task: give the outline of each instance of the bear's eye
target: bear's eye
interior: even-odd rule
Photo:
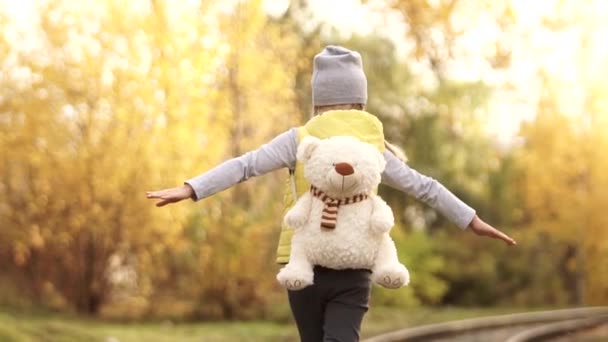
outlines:
[[[336,165],[336,164],[334,161],[332,164],[332,167],[335,167]]]

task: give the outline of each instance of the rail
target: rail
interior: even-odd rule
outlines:
[[[565,309],[512,314],[479,318],[454,321],[403,329],[379,335],[364,340],[361,342],[390,342],[413,341],[427,341],[431,339],[444,338],[465,334],[470,334],[478,331],[494,329],[504,329],[529,325],[537,325],[547,323],[551,323],[556,330],[561,325],[565,326],[567,320],[574,325],[573,320],[577,320],[581,325],[584,319],[593,319],[601,324],[602,320],[608,318],[608,307],[584,307],[586,308]],[[512,334],[514,338],[521,333],[523,338],[527,337],[519,331]],[[541,334],[540,329],[535,332]],[[517,341],[527,341],[525,340],[514,340]]]

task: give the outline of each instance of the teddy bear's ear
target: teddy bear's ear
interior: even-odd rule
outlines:
[[[298,146],[297,151],[297,159],[300,161],[307,161],[311,156],[314,151],[319,144],[321,139],[311,136],[305,136],[302,140]]]

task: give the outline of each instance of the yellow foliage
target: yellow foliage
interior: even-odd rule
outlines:
[[[576,259],[569,260],[568,268],[578,274],[583,285],[583,300],[587,303],[598,304],[608,302],[605,289],[608,284],[608,278],[600,265],[608,264],[608,220],[604,212],[608,197],[608,176],[608,158],[602,151],[608,150],[608,127],[605,120],[608,116],[608,112],[595,112],[583,117],[570,118],[561,114],[558,109],[545,102],[535,121],[525,127],[523,133],[527,141],[517,158],[524,173],[519,185],[524,201],[523,205],[527,213],[526,221],[533,231],[549,233],[551,238],[575,247],[576,251]],[[592,124],[588,125],[585,120],[592,120]]]
[[[238,2],[233,9],[236,14],[223,13],[226,4],[152,1],[149,6],[115,0],[100,2],[78,2],[58,0],[39,4],[39,25],[32,28],[37,39],[30,51],[19,51],[20,46],[0,39],[0,51],[10,55],[0,72],[15,76],[0,78],[0,188],[7,195],[0,199],[0,253],[11,255],[13,264],[29,269],[31,291],[51,294],[53,306],[71,306],[82,311],[96,312],[114,296],[108,268],[112,256],[120,255],[126,267],[137,267],[137,288],[130,298],[145,300],[167,289],[179,297],[183,293],[196,298],[217,298],[212,291],[225,291],[236,299],[230,305],[237,306],[242,298],[263,302],[263,291],[274,284],[273,270],[268,270],[279,209],[276,177],[244,184],[195,206],[186,203],[158,210],[144,197],[144,191],[176,185],[234,155],[253,149],[293,124],[298,114],[291,85],[298,41],[265,18],[258,1]],[[189,219],[199,211],[206,216],[194,228],[207,237],[195,244],[185,232]],[[185,268],[179,259],[190,254],[193,264]]]

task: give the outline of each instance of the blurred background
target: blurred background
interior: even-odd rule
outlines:
[[[369,110],[383,121],[388,140],[404,149],[411,167],[438,180],[477,211],[481,218],[516,238],[517,248],[460,230],[429,207],[387,187],[380,190],[393,209],[398,223],[392,232],[402,261],[412,272],[412,285],[396,291],[374,288],[370,322],[384,312],[431,312],[485,308],[514,310],[608,304],[608,154],[608,2],[601,0],[368,0],[287,0],[174,1],[164,0],[99,1],[53,0],[0,0],[0,337],[19,341],[36,336],[76,336],[74,341],[113,334],[121,340],[138,340],[139,329],[155,335],[184,321],[201,337],[224,324],[251,337],[260,329],[260,340],[296,336],[283,289],[276,285],[274,256],[282,213],[282,193],[288,174],[287,169],[253,179],[195,204],[187,201],[160,209],[144,196],[145,191],[176,186],[227,159],[252,150],[291,127],[305,123],[311,112],[310,83],[313,56],[328,44],[339,44],[361,52],[369,84]],[[129,328],[120,322],[140,322]]]

